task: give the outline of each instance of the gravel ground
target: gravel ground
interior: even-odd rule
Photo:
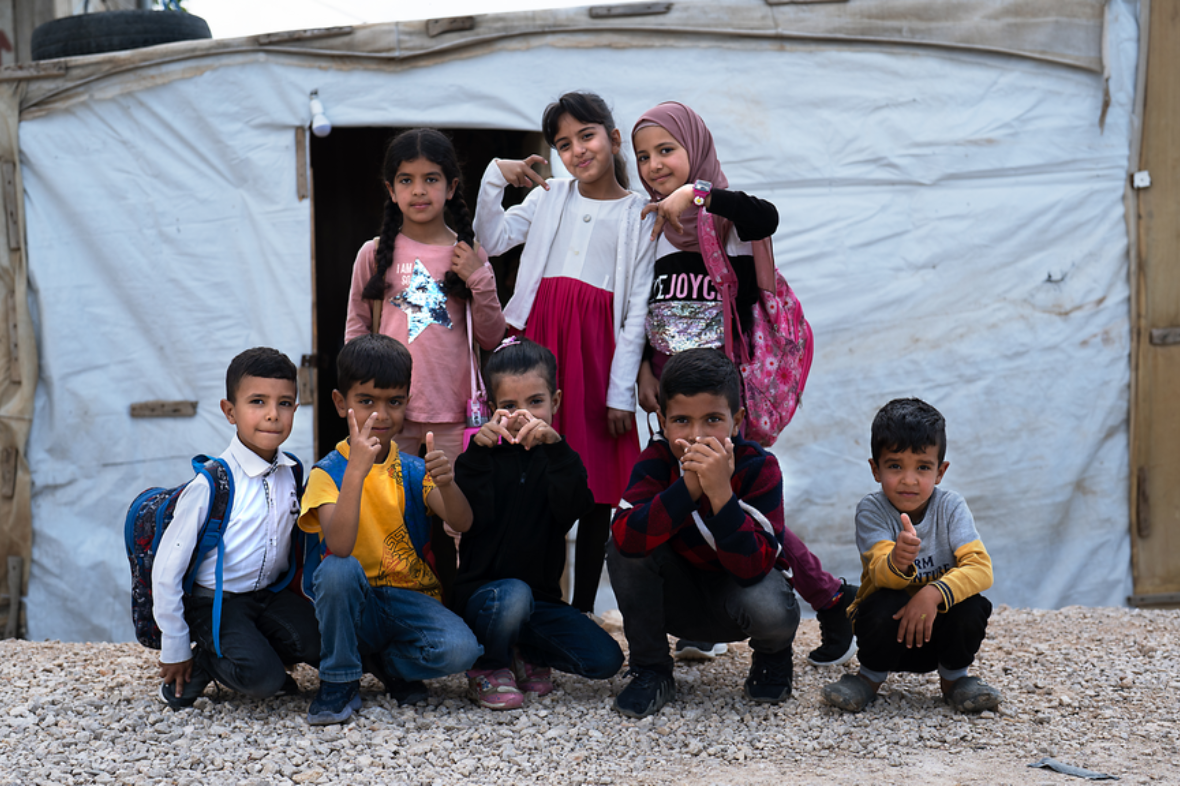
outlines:
[[[0,641],[0,784],[303,784],[698,784],[702,786],[759,786],[782,783],[831,784],[1081,784],[1078,778],[1025,766],[1045,757],[1118,776],[1125,784],[1180,783],[1180,612],[1071,608],[1055,612],[996,608],[975,672],[1004,692],[1000,712],[960,716],[938,699],[935,675],[892,677],[877,702],[856,716],[822,705],[818,690],[848,667],[816,669],[801,658],[819,639],[815,620],[803,621],[796,644],[795,697],[779,706],[752,705],[740,695],[750,653],[744,644],[710,664],[677,666],[678,698],[656,716],[635,722],[611,710],[612,697],[626,683],[621,675],[601,684],[559,674],[553,695],[529,701],[522,710],[497,713],[480,709],[466,699],[461,676],[431,682],[430,704],[402,709],[379,693],[377,682],[364,678],[364,708],[345,726],[309,728],[304,713],[318,683],[315,670],[300,666],[295,673],[305,695],[257,702],[211,686],[193,709],[172,713],[156,700],[155,653],[136,645]]]

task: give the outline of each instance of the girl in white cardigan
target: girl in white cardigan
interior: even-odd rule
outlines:
[[[585,462],[596,506],[578,526],[573,605],[584,611],[592,611],[604,557],[611,510],[621,498],[640,449],[634,420],[636,380],[645,342],[644,327],[654,259],[654,244],[650,239],[654,217],[640,217],[647,199],[627,190],[628,178],[620,152],[622,138],[604,101],[594,93],[568,93],[546,108],[542,123],[544,135],[574,178],[544,179],[531,168],[545,159],[535,154],[524,160],[495,160],[485,170],[474,221],[475,235],[489,255],[496,256],[524,242],[514,295],[503,312],[510,329],[551,349],[558,359],[558,385],[564,394],[553,424]],[[537,185],[521,205],[503,210],[503,189],[510,184],[522,187]]]

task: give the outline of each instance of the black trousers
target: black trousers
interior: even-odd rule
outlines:
[[[752,650],[767,654],[777,653],[792,647],[800,615],[794,592],[781,571],[773,570],[753,586],[740,586],[729,573],[699,570],[665,544],[643,558],[623,557],[612,542],[607,547],[607,564],[612,586],[624,620],[624,632],[629,644],[630,665],[667,670],[672,669],[673,659],[669,651],[667,634],[698,641],[727,642],[749,640]]]
[[[266,698],[278,692],[286,678],[286,666],[301,662],[317,665],[320,657],[320,634],[313,604],[289,590],[273,592],[267,589],[245,593],[223,593],[220,634],[221,658],[216,655],[213,632],[213,591],[196,586],[193,593],[185,598],[185,616],[190,628],[190,635],[198,646],[194,654],[194,681],[198,678],[200,671],[239,692],[255,698]]]
[[[908,648],[897,640],[900,622],[892,617],[909,602],[910,596],[906,591],[881,589],[868,596],[856,608],[853,622],[858,644],[858,658],[863,667],[873,671],[926,673],[933,671],[940,665],[949,670],[965,669],[972,664],[985,636],[987,624],[992,608],[991,602],[981,595],[976,595],[955,604],[948,612],[936,614],[930,641],[920,647]]]

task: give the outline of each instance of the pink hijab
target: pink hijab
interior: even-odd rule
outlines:
[[[644,113],[634,126],[632,134],[633,147],[635,133],[646,126],[657,125],[668,131],[687,152],[690,164],[688,183],[701,179],[709,181],[717,188],[728,187],[728,181],[717,158],[713,138],[704,121],[695,111],[678,102],[665,102]],[[683,230],[678,232],[669,224],[664,225],[663,233],[674,246],[680,250],[694,252],[699,251],[697,228],[698,207],[694,206],[681,215]],[[658,201],[662,198],[644,180],[643,184],[653,201]],[[718,226],[719,233],[723,226]]]
[[[710,181],[715,188],[727,188],[728,181],[717,158],[713,138],[702,118],[693,110],[679,102],[665,102],[644,113],[632,129],[633,150],[635,133],[644,127],[656,125],[666,129],[688,153],[690,168],[688,182],[693,183],[700,179]],[[678,231],[669,223],[664,224],[663,233],[675,248],[689,252],[700,252],[697,228],[699,208],[694,205],[681,215],[682,231]],[[775,292],[775,266],[770,238],[752,243],[758,287],[770,292]],[[716,231],[723,244],[732,226],[731,222],[717,215],[713,215]],[[654,202],[660,201],[661,197],[644,181],[644,186]]]

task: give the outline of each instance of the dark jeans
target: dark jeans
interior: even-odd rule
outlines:
[[[213,632],[213,591],[199,586],[185,598],[185,616],[190,628],[190,635],[198,645],[194,663],[194,672],[205,671],[208,676],[243,694],[257,698],[266,698],[278,692],[287,677],[286,666],[301,662],[317,665],[320,655],[320,636],[313,605],[290,591],[271,592],[267,589],[245,593],[223,593],[220,633],[222,658],[216,655]]]
[[[780,571],[773,571],[753,586],[742,587],[728,573],[699,570],[665,544],[643,558],[622,557],[613,542],[608,546],[607,562],[610,579],[624,619],[624,631],[630,647],[630,666],[670,669],[673,661],[668,646],[667,633],[686,639],[713,642],[729,642],[749,639],[751,649],[771,655],[792,646],[800,616],[799,607],[790,584]]]
[[[529,663],[593,679],[606,679],[616,674],[622,666],[623,654],[613,638],[582,612],[566,604],[534,599],[531,588],[524,582],[516,579],[503,579],[485,584],[476,591],[467,603],[464,618],[484,648],[485,655],[476,661],[476,668],[493,670],[511,665],[513,646],[519,646],[521,657]]]
[[[948,612],[936,614],[930,641],[920,647],[908,648],[897,640],[899,621],[892,617],[909,602],[910,596],[905,590],[881,589],[868,596],[856,608],[853,622],[858,644],[858,658],[862,666],[872,671],[925,673],[933,671],[939,666],[949,670],[965,669],[972,664],[985,636],[987,624],[992,608],[991,602],[981,595],[972,596],[956,604]]]

